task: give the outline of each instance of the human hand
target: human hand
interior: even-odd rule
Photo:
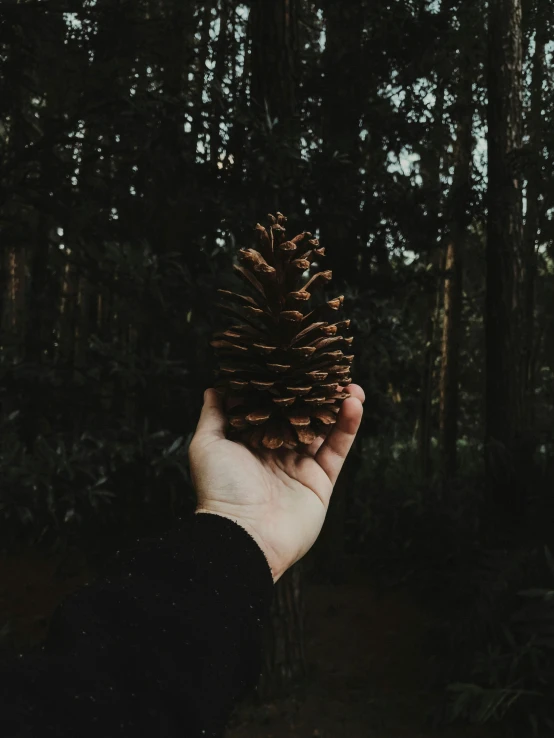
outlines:
[[[342,402],[337,422],[326,439],[319,438],[300,452],[281,448],[274,451],[249,449],[244,444],[225,439],[226,418],[222,400],[214,388],[206,389],[200,418],[189,448],[190,470],[197,497],[196,513],[210,513],[229,518],[244,528],[256,541],[266,556],[276,583],[283,573],[306,554],[314,544],[322,528],[335,483],[361,423],[365,393],[359,385],[351,384],[344,389],[352,395]]]

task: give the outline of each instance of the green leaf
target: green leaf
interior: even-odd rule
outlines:
[[[179,436],[173,443],[170,447],[170,448],[165,451],[164,450],[164,455],[170,455],[175,451],[182,445],[184,438],[183,436]]]
[[[543,589],[537,588],[530,588],[532,589],[523,590],[518,592],[518,595],[525,597],[536,598],[540,597],[546,600],[550,600],[554,599],[554,590]]]
[[[548,547],[548,546],[545,545],[544,549],[547,562],[550,569],[553,575],[554,575],[554,558],[551,553]]]

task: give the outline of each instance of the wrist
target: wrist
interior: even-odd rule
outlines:
[[[274,584],[275,584],[285,571],[277,571],[275,567],[272,564],[271,558],[263,542],[254,529],[238,517],[206,508],[199,507],[195,510],[195,514],[209,514],[218,515],[226,518],[232,521],[244,529],[256,543],[265,557],[271,572]]]

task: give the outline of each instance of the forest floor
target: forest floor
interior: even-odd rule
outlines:
[[[427,715],[440,698],[431,688],[434,672],[433,664],[425,656],[425,636],[434,622],[434,616],[417,605],[405,586],[379,593],[369,582],[367,574],[352,565],[349,581],[343,584],[309,584],[306,593],[306,657],[309,673],[304,685],[288,698],[257,706],[245,704],[235,712],[226,738],[511,738],[506,727],[469,725],[430,727]]]
[[[368,576],[353,562],[348,581],[343,584],[308,584],[306,594],[306,656],[309,673],[304,683],[288,698],[257,706],[239,705],[232,718],[226,738],[512,738],[496,726],[459,726],[431,728],[426,718],[428,710],[437,703],[438,697],[430,687],[434,673],[433,665],[425,658],[425,638],[434,616],[420,608],[405,587],[380,592],[368,582]],[[15,557],[0,556],[0,630],[9,619],[19,646],[31,645],[44,639],[51,615],[58,603],[65,595],[94,578],[94,572],[82,555],[43,557],[31,552]]]

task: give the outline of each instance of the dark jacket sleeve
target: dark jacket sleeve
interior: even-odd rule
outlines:
[[[0,737],[5,738],[89,738],[106,738],[145,735],[157,738],[209,738],[222,736],[235,701],[256,684],[261,672],[262,631],[273,597],[273,581],[269,564],[254,539],[234,521],[212,514],[193,515],[166,536],[139,540],[132,548],[118,553],[105,575],[69,596],[55,611],[46,642],[5,662],[0,668]]]

